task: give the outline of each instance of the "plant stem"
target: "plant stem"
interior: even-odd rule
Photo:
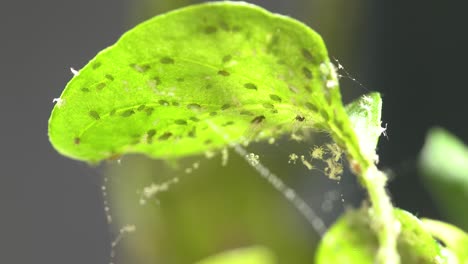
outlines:
[[[397,249],[397,240],[400,229],[400,223],[395,218],[393,212],[393,207],[385,188],[387,180],[387,176],[383,172],[379,171],[375,165],[371,163],[359,176],[365,188],[367,189],[372,206],[369,211],[372,221],[372,226],[377,236],[380,245],[377,254],[376,263],[383,264],[396,264],[400,263],[400,258]]]

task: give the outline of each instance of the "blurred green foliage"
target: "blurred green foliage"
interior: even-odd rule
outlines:
[[[448,221],[458,226],[466,231],[468,230],[468,208],[467,204],[468,198],[468,148],[458,139],[447,131],[441,128],[433,128],[428,134],[422,151],[420,155],[419,166],[422,181],[431,193],[434,200],[438,208],[443,214]]]

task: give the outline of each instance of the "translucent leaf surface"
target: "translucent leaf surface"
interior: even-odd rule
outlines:
[[[220,2],[197,5],[158,16],[137,26],[123,35],[117,43],[101,52],[92,60],[68,83],[52,113],[49,124],[50,141],[59,152],[72,158],[94,162],[124,153],[143,153],[156,158],[179,157],[218,148],[231,142],[240,142],[272,137],[291,131],[299,123],[304,127],[319,127],[329,131],[337,142],[356,157],[360,155],[357,145],[357,141],[342,104],[334,67],[329,61],[325,47],[320,36],[303,24],[290,18],[270,13],[253,5],[236,2]]]
[[[208,258],[196,263],[197,264],[275,264],[276,262],[272,253],[269,249],[262,247],[258,246],[254,247],[234,250],[222,253]]]
[[[346,110],[351,121],[353,128],[357,135],[360,147],[369,157],[375,156],[375,151],[379,138],[383,131],[381,124],[381,120],[382,100],[380,94],[376,92],[365,95],[347,105],[346,106]]]
[[[467,231],[468,229],[468,212],[466,204],[460,201],[468,201],[468,149],[461,141],[451,134],[443,129],[439,128],[434,128],[429,132],[419,160],[419,167],[423,178],[423,182],[427,187],[433,196],[439,209],[444,213],[448,220]]]
[[[357,211],[350,211],[340,218],[330,229],[322,240],[317,252],[316,259],[316,264],[329,263],[340,263],[344,264],[349,263],[369,264],[376,263],[376,254],[378,247],[377,235],[372,231],[374,223],[370,219],[366,209],[362,209]],[[398,251],[401,257],[401,263],[405,264],[422,263],[447,263],[445,256],[441,253],[442,248],[423,227],[419,219],[407,212],[399,209],[395,209],[395,215],[401,224],[401,232],[398,238]]]

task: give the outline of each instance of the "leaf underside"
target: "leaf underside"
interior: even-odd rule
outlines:
[[[155,158],[176,158],[222,147],[229,143],[237,143],[274,137],[291,131],[293,126],[326,128],[332,126],[349,138],[355,138],[341,101],[335,70],[328,58],[326,49],[320,36],[308,27],[293,19],[270,13],[265,10],[250,4],[235,2],[220,2],[196,5],[158,16],[137,26],[123,35],[114,45],[102,51],[83,68],[67,85],[53,111],[49,123],[49,137],[54,147],[62,154],[75,159],[95,162],[125,153],[144,153]],[[337,142],[343,146],[349,142]]]

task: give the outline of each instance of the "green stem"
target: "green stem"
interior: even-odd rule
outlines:
[[[386,192],[385,185],[386,187],[387,176],[382,172],[378,170],[374,164],[372,164],[359,175],[363,183],[369,194],[369,198],[372,204],[372,207],[369,212],[372,220],[373,218],[372,224],[373,228],[377,235],[380,245],[377,254],[376,262],[380,264],[396,264],[401,262],[397,250],[397,239],[399,234],[400,224],[395,218],[393,212],[393,207],[389,197]]]

